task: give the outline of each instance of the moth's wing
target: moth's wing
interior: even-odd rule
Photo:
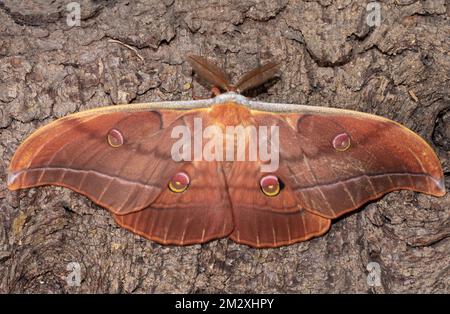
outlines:
[[[116,106],[90,110],[60,119],[37,130],[20,145],[12,159],[9,170],[8,187],[12,190],[49,184],[65,186],[87,196],[97,203],[120,215],[140,210],[154,201],[167,186],[169,179],[185,165],[172,160],[171,149],[177,138],[171,138],[172,129],[178,125],[187,126],[185,116],[202,115],[203,109],[189,111],[183,110],[169,110],[149,108],[145,105]],[[114,129],[123,137],[123,144],[117,147],[110,146],[107,135]]]
[[[292,244],[300,241],[304,241],[323,234],[329,230],[331,221],[325,218],[307,211],[302,208],[290,187],[286,185],[277,196],[269,197],[262,192],[259,182],[264,173],[261,172],[260,161],[243,161],[241,162],[234,162],[227,176],[228,189],[232,203],[234,228],[230,236],[233,241],[256,247],[275,247]],[[280,176],[276,170],[275,175]]]
[[[187,190],[182,193],[174,193],[167,189],[162,192],[151,205],[139,211],[123,215],[112,215],[119,225],[131,231],[154,241],[164,244],[170,244],[185,245],[197,243],[203,243],[215,239],[224,237],[231,233],[233,226],[231,207],[224,176],[221,169],[221,163],[203,161],[191,163],[186,163],[180,170],[189,175],[191,182]]]
[[[146,110],[136,110],[131,106],[119,108],[114,107],[91,110],[65,117],[49,124],[37,130],[20,145],[12,159],[9,169],[8,188],[12,190],[44,185],[59,185],[69,188],[87,196],[95,202],[118,214],[124,214],[142,209],[154,200],[165,186],[170,177],[181,165],[174,163],[170,157],[170,133],[164,128],[165,118],[161,112]],[[108,133],[114,129],[118,130],[118,136],[123,136],[123,144],[118,147],[111,146],[108,141]]]
[[[184,244],[206,241],[228,235],[232,228],[231,211],[224,178],[215,175],[217,164],[205,162],[175,162],[170,152],[177,138],[171,138],[173,127],[180,126],[192,128],[194,117],[204,118],[205,110],[201,109],[185,110],[154,109],[154,105],[140,105],[116,106],[87,111],[60,119],[41,128],[31,135],[17,150],[10,164],[8,186],[12,190],[44,185],[57,185],[67,187],[88,197],[96,203],[110,210],[120,225],[146,237],[160,242]],[[190,177],[191,183],[187,191],[180,193],[169,191],[168,182],[179,171],[185,171]],[[117,136],[122,137],[124,143],[115,148],[107,141],[111,130],[115,130],[116,140],[113,144],[117,144]]]
[[[443,174],[439,161],[431,147],[418,135],[397,123],[377,116],[344,110],[299,106],[298,113],[273,113],[267,111],[267,103],[261,109],[252,111],[251,123],[256,126],[279,126],[279,142],[272,147],[279,151],[279,166],[268,174],[276,175],[285,186],[277,196],[267,197],[259,188],[259,181],[263,175],[260,161],[235,163],[227,178],[232,205],[235,228],[230,236],[235,241],[258,247],[273,247],[305,240],[325,233],[330,225],[330,220],[356,209],[365,203],[393,190],[408,189],[437,196],[445,194]],[[336,150],[332,141],[340,134],[350,137],[350,147],[344,151]],[[250,102],[253,107],[258,107],[260,103]]]
[[[312,213],[328,218],[335,218],[356,209],[366,202],[380,197],[387,192],[403,189],[412,190],[436,196],[445,195],[443,171],[435,152],[421,137],[405,127],[395,122],[378,116],[345,110],[304,106],[299,106],[298,113],[268,115],[264,112],[254,113],[260,125],[276,124],[280,125],[280,164],[278,175],[295,195],[301,207]],[[340,133],[350,138],[350,146],[344,151],[335,149],[333,142]]]

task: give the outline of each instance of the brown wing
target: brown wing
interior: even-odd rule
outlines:
[[[279,139],[280,163],[278,169],[270,173],[280,179],[285,186],[277,196],[269,197],[262,193],[259,183],[260,178],[265,174],[261,172],[261,162],[234,162],[227,179],[233,207],[234,229],[230,237],[235,241],[257,247],[274,247],[305,240],[323,234],[329,229],[330,220],[356,209],[365,203],[393,190],[408,189],[438,196],[445,193],[442,169],[434,152],[428,144],[416,134],[395,122],[377,116],[341,110],[333,110],[325,111],[320,108],[309,107],[304,113],[294,114],[277,114],[253,110],[250,121],[257,126],[279,126]]]
[[[432,148],[418,135],[397,123],[377,116],[341,110],[326,110],[310,108],[305,113],[276,115],[259,114],[258,123],[280,125],[280,166],[277,174],[293,192],[301,207],[312,213],[331,219],[358,208],[363,204],[393,190],[407,189],[438,196],[445,194],[443,174],[439,161]],[[342,140],[349,141],[343,145]]]
[[[212,162],[175,162],[171,155],[171,147],[177,139],[171,138],[172,128],[179,125],[192,127],[193,119],[204,115],[204,109],[188,111],[164,110],[151,110],[145,106],[139,107],[132,105],[105,108],[83,112],[55,121],[33,133],[18,149],[10,164],[8,186],[11,190],[50,184],[67,187],[88,197],[96,203],[110,210],[120,225],[146,237],[164,243],[188,244],[207,241],[211,239],[228,235],[233,227],[230,207],[225,180],[220,171],[220,165]],[[188,190],[182,193],[175,193],[168,189],[168,182],[177,172],[186,172],[192,180]]]
[[[155,200],[165,186],[170,177],[181,165],[173,162],[170,156],[170,144],[173,140],[168,129],[164,128],[164,118],[158,111],[133,111],[131,106],[127,110],[117,111],[113,106],[112,111],[108,109],[93,110],[63,118],[49,124],[32,134],[17,150],[10,164],[8,186],[10,190],[50,184],[65,186],[87,196],[95,202],[118,214],[123,214],[140,210]],[[118,147],[111,146],[108,141],[108,135],[111,130],[117,130],[118,136],[122,136],[123,144]]]
[[[258,162],[234,162],[234,163],[227,177],[228,187],[232,203],[234,227],[230,237],[234,241],[256,247],[277,247],[307,240],[325,233],[330,227],[330,220],[304,210],[299,203],[290,187],[286,185],[277,196],[269,197],[262,192],[259,184],[262,173]],[[279,172],[273,173],[279,177]]]
[[[112,215],[119,225],[131,231],[154,241],[164,244],[171,244],[184,245],[202,243],[229,235],[233,228],[233,222],[230,202],[221,163],[203,161],[192,163],[186,163],[180,170],[188,174],[191,179],[191,183],[186,191],[182,193],[174,193],[166,188],[151,205],[137,212],[123,215]]]

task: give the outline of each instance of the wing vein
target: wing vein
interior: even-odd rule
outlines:
[[[426,177],[431,179],[437,183],[438,183],[436,179],[429,175],[425,173],[411,173],[405,172],[401,173],[395,172],[390,173],[370,174],[357,175],[357,176],[350,177],[346,179],[333,182],[317,184],[308,186],[304,186],[298,187],[293,190],[298,191],[303,191],[315,189],[319,186],[322,187],[327,187],[342,183],[343,182],[356,181],[362,178],[369,178],[386,177],[390,178],[390,176],[405,176],[407,175],[421,177]],[[392,178],[390,181],[393,183]],[[393,187],[395,187],[395,184],[393,184]]]
[[[86,174],[93,173],[91,174],[97,175],[106,179],[111,179],[113,178],[125,184],[130,184],[130,183],[134,184],[139,185],[145,188],[155,188],[160,189],[160,187],[159,186],[147,183],[144,183],[127,179],[110,175],[99,172],[95,170],[89,169],[91,170],[71,169],[63,167],[36,167],[38,168],[33,168],[29,169],[21,170],[15,173],[16,175],[20,175],[22,173],[26,174],[27,173],[33,171],[59,170],[60,171],[70,171],[83,174],[88,173]]]

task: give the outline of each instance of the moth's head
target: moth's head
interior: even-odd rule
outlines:
[[[195,55],[189,55],[186,59],[198,76],[207,82],[212,85],[211,92],[216,96],[220,94],[220,91],[233,92],[240,94],[262,85],[274,77],[279,72],[280,62],[269,62],[243,74],[237,82],[236,84],[232,84],[228,74],[219,67],[207,59],[203,57]]]

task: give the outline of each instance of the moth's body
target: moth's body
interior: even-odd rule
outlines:
[[[445,194],[442,169],[434,152],[423,139],[408,129],[388,119],[359,112],[330,108],[252,101],[234,92],[228,92],[206,100],[167,102],[114,106],[85,111],[58,120],[36,131],[19,147],[10,164],[7,186],[12,190],[50,184],[64,186],[85,195],[98,204],[110,210],[119,225],[145,237],[164,244],[194,244],[228,236],[235,241],[257,247],[275,247],[309,239],[327,232],[333,219],[358,208],[365,203],[393,190],[408,189],[438,196]],[[257,155],[256,160],[232,160],[216,158],[217,146],[206,150],[209,141],[201,141],[202,154],[212,150],[214,158],[173,159],[173,148],[179,139],[173,131],[187,128],[193,135],[199,118],[204,128],[214,126],[225,132],[228,127],[278,128],[280,141],[275,150],[279,155],[279,163],[274,171],[266,172],[263,168],[268,162]],[[251,85],[248,77],[236,86]],[[195,141],[202,140],[192,135],[192,147],[196,150]],[[249,141],[246,141],[245,151],[250,152]]]
[[[237,103],[233,102],[227,102],[229,103],[218,104],[212,105],[210,109],[207,114],[211,124],[214,124],[224,130],[227,126],[241,126],[245,127],[250,125],[254,126],[255,124],[252,117],[255,113],[246,107]]]

